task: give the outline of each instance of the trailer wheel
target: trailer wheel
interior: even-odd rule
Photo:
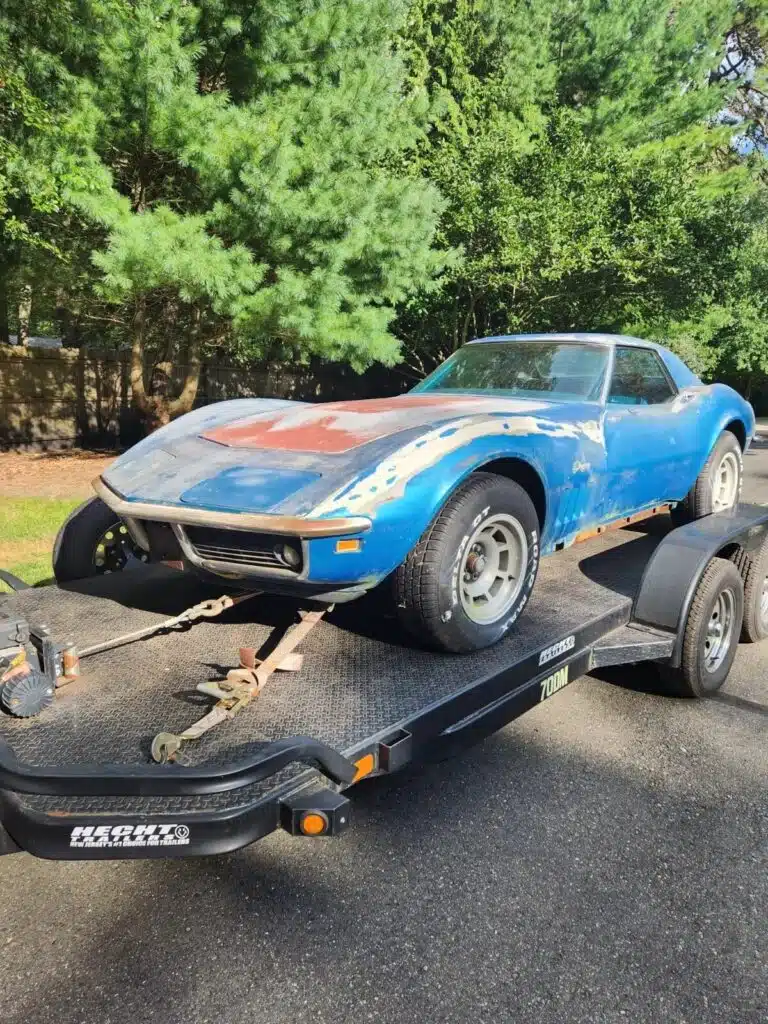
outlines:
[[[115,514],[103,501],[95,497],[86,501],[71,513],[58,532],[53,551],[53,571],[57,582],[62,583],[123,570],[129,565],[144,561],[148,557],[132,541],[126,528]]]
[[[675,526],[680,526],[715,512],[723,511],[739,503],[742,488],[743,460],[741,447],[734,434],[727,430],[721,433],[693,486],[684,499],[672,509],[672,519]]]
[[[394,595],[399,617],[410,633],[430,647],[460,653],[474,651],[495,643],[511,628],[528,602],[539,565],[539,520],[533,503],[523,487],[511,480],[492,473],[477,472],[460,484],[394,576]]]
[[[744,611],[744,590],[741,576],[731,561],[714,557],[707,566],[698,585],[689,611],[684,633],[680,668],[674,674],[678,692],[683,696],[703,697],[719,689],[730,671],[737,649]]]
[[[744,614],[741,635],[742,642],[759,642],[768,636],[768,538],[755,553],[750,554],[742,548],[738,548],[730,558],[742,576],[744,587]]]

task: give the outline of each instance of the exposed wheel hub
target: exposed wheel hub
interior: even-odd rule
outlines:
[[[148,556],[134,544],[125,526],[118,521],[106,531],[99,539],[95,547],[93,557],[93,564],[98,573],[106,574],[123,570],[129,562],[138,560],[144,562],[148,561]]]
[[[470,581],[478,579],[482,574],[486,567],[487,561],[485,554],[481,545],[475,545],[468,555],[466,562],[466,567],[465,580]]]

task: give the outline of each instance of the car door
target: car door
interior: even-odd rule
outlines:
[[[701,398],[698,390],[678,391],[657,352],[650,348],[618,345],[616,349],[604,416],[606,459],[605,491],[603,497],[603,518],[625,514],[658,503],[682,498],[690,487],[700,455],[697,435]]]

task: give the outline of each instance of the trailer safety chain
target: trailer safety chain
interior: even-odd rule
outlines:
[[[301,656],[294,653],[296,647],[334,606],[330,605],[319,609],[299,612],[300,621],[289,628],[269,655],[262,661],[257,660],[253,648],[241,648],[240,653],[240,667],[229,672],[225,680],[198,684],[196,689],[203,694],[216,698],[217,702],[210,711],[180,734],[161,732],[154,737],[151,747],[151,757],[158,763],[172,762],[184,743],[198,739],[219,724],[232,718],[260,694],[272,673],[276,671],[298,671],[302,663]]]
[[[77,652],[80,659],[110,650],[154,635],[160,632],[189,625],[202,618],[214,618],[226,610],[237,605],[246,600],[259,595],[262,591],[253,591],[231,598],[227,594],[215,599],[209,599],[189,608],[177,615],[161,622],[139,630],[110,639]]]

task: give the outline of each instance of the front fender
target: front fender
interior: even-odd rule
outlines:
[[[512,434],[501,418],[492,424],[467,423],[437,430],[404,446],[313,510],[312,516],[365,515],[373,522],[359,553],[331,558],[330,546],[313,541],[310,553],[310,578],[328,580],[379,580],[402,562],[443,506],[452,492],[473,472],[499,459],[518,459],[528,464],[541,478],[547,500],[547,516],[543,533],[543,547],[566,530],[568,523],[580,520],[598,491],[593,478],[603,469],[605,453],[599,421],[595,420],[584,426],[537,420],[534,430],[528,422],[526,433]],[[443,443],[464,431],[465,439],[451,447]],[[434,458],[430,454],[430,445],[434,445]]]

